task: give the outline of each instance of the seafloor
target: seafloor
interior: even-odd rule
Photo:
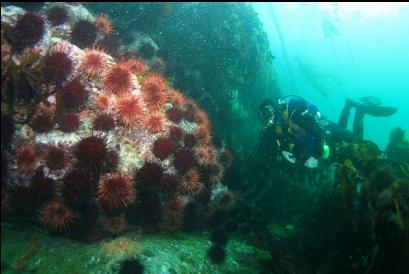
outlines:
[[[238,239],[230,239],[226,249],[227,257],[223,264],[219,265],[212,264],[205,254],[211,245],[208,233],[184,233],[151,235],[131,233],[115,238],[108,238],[103,241],[90,244],[76,241],[65,237],[50,236],[40,231],[23,231],[14,229],[3,223],[1,229],[1,243],[2,273],[39,273],[43,274],[52,273],[66,274],[87,273],[118,273],[119,264],[122,260],[133,256],[138,257],[144,266],[146,273],[260,273],[256,268],[263,259],[267,260],[270,256],[267,252],[251,246]]]

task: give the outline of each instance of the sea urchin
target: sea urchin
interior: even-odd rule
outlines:
[[[69,18],[68,12],[64,7],[58,6],[54,6],[47,11],[47,18],[51,23],[53,26],[57,26],[62,24],[66,22]]]
[[[150,115],[146,118],[145,125],[146,126],[144,126],[149,133],[158,133],[163,131],[164,130],[165,118],[162,113],[157,112],[159,113],[154,113]]]
[[[199,172],[195,169],[191,169],[183,176],[181,181],[180,188],[181,192],[185,195],[194,195],[199,193],[201,189],[202,185],[200,182],[200,177]]]
[[[162,160],[166,159],[167,157],[173,153],[175,146],[175,144],[173,140],[169,138],[163,137],[159,137],[161,138],[156,139],[154,143],[153,144],[152,150],[155,156]]]
[[[45,32],[44,21],[40,16],[31,12],[28,12],[19,19],[16,24],[13,30],[13,39],[15,46],[18,51],[21,51],[28,47],[34,46],[37,42],[41,40]]]
[[[105,139],[97,136],[91,136],[80,140],[74,147],[73,154],[76,158],[78,162],[78,165],[83,167],[90,168],[94,170],[101,170],[107,159],[108,151]]]
[[[33,171],[36,167],[38,162],[37,151],[35,145],[31,144],[25,144],[17,149],[16,152],[16,159],[17,169],[23,173],[27,173]]]
[[[77,21],[72,28],[71,39],[73,44],[74,44],[81,48],[85,48],[91,46],[95,41],[97,37],[98,29],[96,25],[92,22],[84,19],[80,19],[82,20]]]
[[[60,85],[70,76],[74,68],[74,64],[70,57],[68,48],[61,48],[51,52],[45,57],[43,69],[42,74],[44,76],[44,80],[49,83]]]
[[[129,69],[126,65],[122,63],[118,63],[109,69],[106,73],[103,80],[103,83],[106,89],[110,92],[115,95],[120,95],[129,91],[132,87],[133,86],[132,81],[132,76],[129,70]]]
[[[61,170],[66,168],[69,162],[68,156],[63,147],[57,146],[48,146],[45,151],[44,157],[45,163],[45,164],[49,169],[54,171]]]
[[[144,100],[144,101],[151,110],[159,110],[167,100],[167,89],[166,82],[164,78],[158,74],[152,74],[146,77],[142,86],[141,90]]]
[[[95,78],[101,76],[104,71],[107,67],[107,57],[105,53],[101,50],[97,49],[92,49],[88,48],[84,50],[84,55],[81,61],[80,67],[83,72],[89,77],[91,78]]]
[[[116,211],[120,210],[125,209],[130,202],[134,199],[135,192],[133,184],[132,178],[129,174],[122,172],[114,172],[104,175],[101,179],[98,188],[97,199],[102,206],[107,209],[111,211]]]
[[[41,211],[40,221],[49,228],[53,230],[57,230],[61,231],[69,227],[74,221],[74,214],[71,209],[66,206],[62,203],[58,201],[52,201],[44,206]]]
[[[113,30],[113,26],[111,21],[110,21],[106,15],[102,14],[101,14],[97,16],[95,20],[95,24],[96,26],[102,34],[106,35],[110,35],[111,34]]]
[[[115,115],[117,121],[124,125],[125,127],[132,128],[142,124],[144,119],[144,112],[141,101],[135,95],[128,93],[117,98],[115,107],[116,111]]]

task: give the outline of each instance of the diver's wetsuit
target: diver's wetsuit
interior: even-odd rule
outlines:
[[[299,97],[293,96],[288,96],[281,100],[284,104],[285,108],[284,111],[288,111],[288,126],[285,130],[289,132],[295,145],[293,149],[293,153],[297,158],[303,154],[319,158],[322,154],[325,131],[320,122],[319,113],[318,108],[314,105]],[[278,115],[278,120],[285,119],[279,116]],[[297,126],[290,126],[292,122]]]
[[[363,119],[365,114],[371,115],[377,117],[386,117],[394,114],[398,110],[393,107],[382,106],[380,100],[375,97],[362,97],[357,101],[347,98],[339,119],[338,124],[328,120],[321,116],[317,107],[299,96],[284,96],[277,101],[269,100],[265,100],[260,107],[260,117],[268,122],[262,131],[255,151],[272,159],[279,157],[282,155],[289,161],[293,162],[294,157],[299,164],[306,160],[304,165],[308,167],[314,166],[317,159],[324,157],[328,157],[328,147],[335,147],[337,143],[345,142],[352,143],[357,143],[363,140]],[[355,113],[353,131],[346,129],[351,109],[355,107]],[[325,156],[323,152],[325,146]]]
[[[335,132],[339,131],[337,135],[337,136],[343,138],[340,140],[343,140],[351,142],[361,140],[363,140],[363,134],[364,126],[363,124],[364,112],[358,109],[356,109],[356,110],[353,123],[353,132],[347,130],[347,127],[348,121],[352,107],[351,105],[345,104],[345,105],[340,115],[338,123],[332,130]]]
[[[357,111],[355,114],[353,132],[346,129],[348,120],[352,106],[346,104],[340,115],[339,123],[337,124],[322,117],[317,107],[300,97],[294,96],[287,96],[281,100],[288,111],[288,120],[298,126],[294,129],[286,124],[282,114],[275,119],[279,125],[285,125],[284,131],[288,131],[295,146],[292,153],[298,158],[303,155],[308,156],[312,156],[316,158],[320,158],[323,152],[323,146],[325,138],[331,142],[341,142],[339,141],[355,142],[363,139],[363,121],[364,113]]]

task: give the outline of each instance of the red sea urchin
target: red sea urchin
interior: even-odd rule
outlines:
[[[202,145],[209,144],[211,141],[211,133],[209,128],[203,125],[201,125],[197,127],[195,131],[196,142]]]
[[[190,100],[188,100],[187,105],[186,103],[185,110],[183,112],[183,118],[188,121],[191,122],[195,122],[195,116],[197,108],[194,103]]]
[[[132,94],[128,93],[117,98],[115,106],[116,111],[115,116],[117,121],[125,126],[125,127],[132,128],[139,126],[143,123],[145,114],[143,108],[142,104],[139,98]]]
[[[41,210],[40,221],[46,226],[51,229],[61,231],[67,229],[74,221],[74,214],[71,209],[66,206],[61,202],[57,201],[53,201],[45,205]]]
[[[110,211],[119,211],[125,209],[129,203],[133,201],[135,195],[135,191],[133,183],[132,178],[129,174],[122,172],[114,172],[104,175],[101,179],[98,187],[97,198],[98,202],[105,208]]]
[[[124,64],[128,67],[128,69],[129,71],[137,75],[142,75],[145,71],[145,65],[143,61],[144,60],[132,58],[124,62]]]
[[[74,147],[73,154],[77,160],[79,166],[89,168],[100,171],[103,167],[107,159],[108,155],[108,151],[105,139],[97,136],[91,136],[80,140]]]
[[[148,116],[144,124],[145,129],[150,133],[152,133],[152,134],[161,132],[164,130],[165,122],[165,118],[162,113],[157,112],[159,113],[154,113]]]
[[[38,162],[37,151],[36,146],[33,144],[25,144],[16,149],[16,162],[17,168],[20,172],[25,173],[33,172],[36,167]]]
[[[217,163],[218,155],[216,150],[214,147],[206,145],[199,145],[199,146],[195,148],[195,156],[197,161],[200,165],[205,166],[211,165]]]
[[[120,95],[129,91],[133,87],[132,80],[132,76],[130,72],[128,67],[123,63],[118,63],[110,68],[106,73],[103,80],[103,84],[108,91],[115,95]]]
[[[157,74],[151,74],[145,78],[144,82],[142,86],[141,90],[144,100],[148,107],[150,109],[154,111],[159,110],[167,100],[167,88],[165,79],[161,75]]]
[[[27,47],[31,47],[41,40],[45,32],[44,21],[40,16],[32,12],[28,12],[20,18],[18,20],[12,32],[13,43],[15,47],[18,51],[22,51]]]
[[[176,107],[183,107],[186,103],[186,98],[180,91],[174,90],[172,90],[168,93],[170,93],[170,97],[172,101],[173,106]]]
[[[106,111],[109,107],[110,109],[111,102],[110,98],[108,95],[104,93],[101,93],[97,95],[94,100],[94,104],[97,109]]]
[[[121,214],[121,215],[113,217],[108,218],[104,218],[102,221],[102,229],[112,235],[118,235],[122,233],[126,230],[127,226],[127,223],[124,214]]]
[[[201,126],[204,126],[210,129],[211,124],[210,123],[207,113],[200,109],[196,111],[195,118],[197,124]]]
[[[95,24],[96,26],[102,34],[106,35],[110,35],[111,34],[113,30],[113,26],[111,21],[110,21],[106,15],[102,14],[101,14],[97,16],[95,20]]]
[[[200,176],[199,172],[195,169],[191,169],[182,177],[180,187],[181,192],[185,195],[194,195],[199,193],[201,189],[202,185],[200,182]]]
[[[96,78],[101,76],[104,71],[107,67],[107,62],[108,62],[106,54],[102,50],[93,48],[93,49],[88,48],[84,50],[84,55],[81,61],[80,67],[81,71],[85,73],[88,77],[92,78]]]

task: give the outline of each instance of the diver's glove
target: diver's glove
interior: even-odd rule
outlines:
[[[324,140],[323,151],[323,156],[322,154],[323,159],[328,159],[330,155],[330,148],[325,142]]]
[[[282,151],[282,154],[285,159],[290,162],[294,164],[295,164],[296,160],[296,159],[291,152],[286,151]]]
[[[309,159],[307,159],[304,165],[305,167],[312,168],[317,168],[318,164],[318,159],[315,158],[311,156]]]

